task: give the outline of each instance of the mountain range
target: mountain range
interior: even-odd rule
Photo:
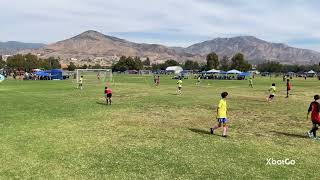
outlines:
[[[7,42],[0,42],[0,54],[7,55],[14,54],[22,50],[29,49],[37,49],[45,46],[45,44],[37,43],[26,43],[14,41],[9,41]]]
[[[181,47],[168,47],[163,45],[153,44],[137,43],[114,37],[105,35],[96,31],[90,30],[68,39],[44,46],[43,45],[36,49],[29,49],[20,51],[19,53],[32,53],[37,54],[42,57],[47,57],[51,56],[58,57],[65,63],[72,61],[79,64],[90,63],[110,64],[118,60],[120,56],[138,56],[142,58],[149,57],[153,63],[159,63],[169,59],[174,59],[180,62],[187,60],[193,60],[201,62],[205,62],[206,55],[212,52],[218,53],[219,57],[226,56],[231,57],[236,53],[240,52],[244,54],[246,59],[251,63],[260,63],[266,60],[271,60],[289,64],[301,64],[318,63],[320,60],[320,53],[315,51],[291,47],[287,45],[279,43],[273,43],[262,40],[252,36],[241,36],[230,38],[219,38],[195,44],[185,48]]]

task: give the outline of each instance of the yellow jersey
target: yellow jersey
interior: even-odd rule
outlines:
[[[275,86],[271,86],[269,90],[270,91],[270,95],[275,95],[276,93],[276,87]]]
[[[178,87],[182,87],[182,80],[180,80],[177,82],[178,86]]]
[[[219,102],[218,107],[217,118],[227,118],[227,103],[225,99],[221,99]]]

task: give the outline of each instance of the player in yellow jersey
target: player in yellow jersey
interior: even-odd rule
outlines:
[[[78,83],[79,83],[79,87],[82,91],[83,87],[83,76],[81,76]]]
[[[228,130],[227,121],[228,123],[227,114],[227,101],[226,101],[228,94],[227,92],[223,92],[221,95],[222,99],[219,102],[217,109],[217,119],[218,125],[216,125],[212,128],[210,128],[211,135],[212,134],[214,134],[216,129],[220,128],[221,126],[223,127],[222,136],[223,137],[227,137],[227,128]]]
[[[178,87],[178,91],[177,91],[180,96],[182,93],[181,89],[182,91],[182,83],[183,83],[180,77],[178,81],[177,80]]]
[[[269,87],[269,92],[270,94],[268,98],[267,97],[268,102],[272,102],[273,99],[276,94],[276,87],[274,82],[270,88]]]

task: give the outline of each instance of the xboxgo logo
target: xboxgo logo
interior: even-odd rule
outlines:
[[[266,165],[273,166],[273,165],[280,166],[294,165],[296,164],[295,160],[291,160],[288,158],[280,160],[276,160],[272,158],[268,158],[270,159],[267,159],[267,161]]]

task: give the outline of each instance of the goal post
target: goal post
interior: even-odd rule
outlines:
[[[91,78],[96,79],[97,79],[102,82],[113,82],[113,78],[112,69],[76,69],[76,81],[78,84],[81,76],[86,76],[86,75],[90,74],[94,76],[96,76]],[[88,78],[84,77],[84,79],[86,79]]]

